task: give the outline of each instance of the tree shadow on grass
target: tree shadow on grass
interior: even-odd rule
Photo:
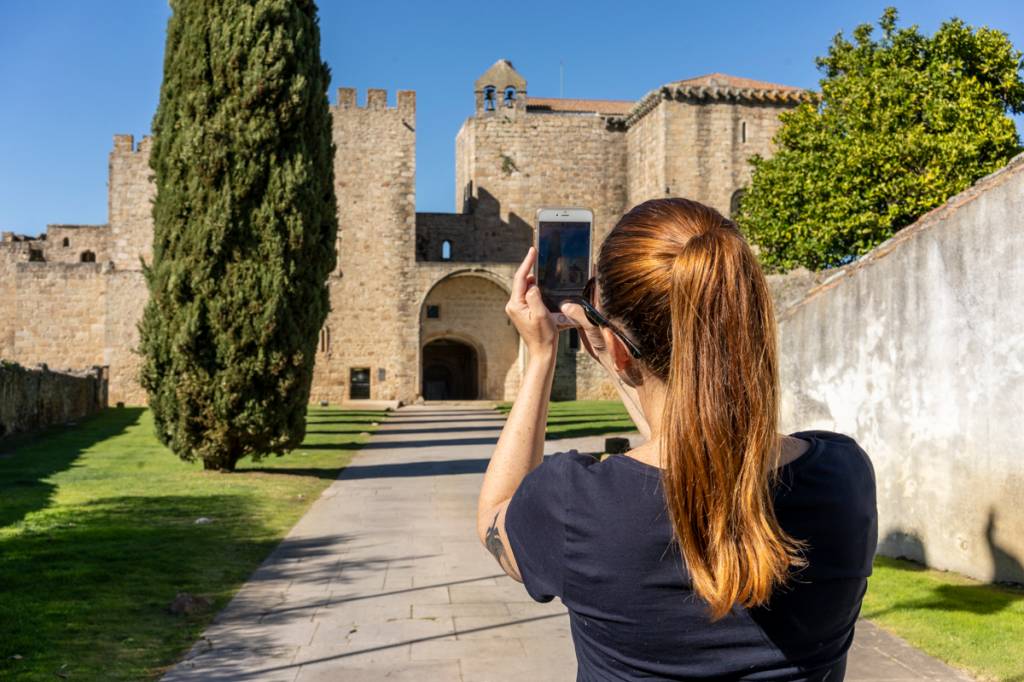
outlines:
[[[380,569],[391,557],[348,559],[344,550],[353,538],[339,534],[280,541],[280,530],[263,523],[251,495],[219,495],[106,497],[83,504],[59,506],[50,514],[34,516],[17,534],[0,539],[0,679],[52,679],[56,670],[72,679],[147,679],[182,656],[246,579],[257,589],[250,605],[242,592],[238,609],[253,608],[253,623],[276,602],[266,600],[268,587],[320,583]],[[167,608],[180,591],[209,599],[210,606],[192,615],[174,615]],[[200,515],[213,519],[213,523],[195,524]],[[295,609],[294,618],[308,618],[310,613]],[[275,561],[260,565],[269,554]],[[247,640],[247,645],[259,647],[260,642]]]
[[[55,474],[70,469],[82,453],[96,444],[120,434],[138,422],[145,408],[113,408],[82,420],[72,426],[59,426],[31,436],[23,436],[0,457],[0,528],[19,522],[29,514],[49,506],[56,486],[46,480]]]
[[[978,583],[958,585],[943,584],[935,586],[927,597],[899,602],[886,608],[864,613],[863,617],[871,619],[896,611],[921,609],[940,612],[967,612],[983,615],[999,613],[1015,603],[1024,600],[1024,585],[1009,583]],[[880,544],[880,549],[894,558],[883,559],[894,569],[910,571],[922,571],[926,569],[927,553],[923,543],[914,532],[892,531]],[[990,507],[984,533],[991,559],[997,574],[1016,576],[1024,575],[1024,571],[1019,560],[999,544],[995,536],[996,511]]]

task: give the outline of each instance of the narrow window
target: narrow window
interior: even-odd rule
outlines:
[[[747,125],[746,121],[742,121],[741,124],[740,136],[741,138],[741,143],[747,143]]]
[[[96,262],[96,257],[94,252],[90,251],[83,251],[80,256],[80,261],[84,263],[92,263]]]
[[[320,334],[319,348],[322,353],[326,353],[330,351],[330,332],[329,328],[325,326],[321,329]]]
[[[578,352],[580,349],[580,343],[578,331],[575,327],[569,330],[569,340],[568,338],[569,349],[573,352]]]
[[[492,85],[488,85],[483,89],[484,105],[484,109],[488,111],[495,111],[496,88]]]
[[[452,245],[450,240],[443,240],[441,248],[441,260],[446,261],[451,260],[452,257],[451,252],[451,247]]]
[[[62,241],[62,246],[66,248],[70,246],[70,242],[69,238],[65,237]]]
[[[510,86],[505,88],[504,95],[504,106],[507,108],[513,108],[516,97],[516,87]]]
[[[440,319],[440,312],[439,305],[427,305],[427,312],[426,316],[430,319]]]

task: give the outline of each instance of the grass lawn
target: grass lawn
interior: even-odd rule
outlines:
[[[1024,679],[1024,590],[981,583],[954,573],[931,570],[909,561],[877,557],[860,615],[905,639],[913,645],[953,666],[966,670],[981,679],[1020,682]]]
[[[241,462],[237,474],[204,472],[201,465],[181,462],[155,440],[151,414],[144,409],[111,409],[74,427],[61,427],[0,458],[0,680],[134,680],[155,678],[189,648],[209,621],[336,476],[384,413],[311,408],[304,446],[283,457]],[[166,609],[179,591],[211,599],[210,610],[193,616],[173,615]],[[213,520],[197,526],[199,516]]]
[[[636,428],[621,402],[617,400],[605,401],[559,401],[550,403],[546,434],[548,439],[570,438],[611,433],[635,431]],[[499,403],[497,408],[506,414],[511,410],[512,403]]]

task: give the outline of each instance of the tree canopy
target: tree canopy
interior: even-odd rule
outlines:
[[[781,271],[801,266],[815,270],[840,264],[867,252],[928,211],[1008,162],[1022,148],[1011,114],[1024,112],[1024,86],[1021,55],[1003,32],[985,27],[976,29],[955,18],[944,23],[931,38],[921,34],[916,26],[897,28],[897,10],[888,7],[878,23],[882,35],[877,39],[870,23],[855,27],[852,43],[840,33],[835,36],[826,56],[815,61],[822,74],[819,97],[781,115],[782,125],[773,140],[776,150],[772,158],[752,157],[753,181],[742,199],[737,223],[760,249],[760,258],[767,269]]]
[[[333,148],[328,100],[329,69],[321,60],[316,5],[307,0],[172,0],[159,105],[154,118],[150,164],[155,173],[153,263],[144,269],[151,294],[140,325],[143,362],[140,380],[148,394],[159,439],[185,460],[201,459],[209,469],[232,470],[241,457],[283,452],[297,446],[303,438],[318,333],[329,310],[327,278],[336,265],[337,208],[333,185]]]

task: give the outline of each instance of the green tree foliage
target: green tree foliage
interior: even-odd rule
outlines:
[[[230,471],[241,457],[289,451],[303,440],[317,337],[329,308],[326,280],[336,263],[337,214],[333,182],[333,148],[327,95],[329,68],[320,60],[316,6],[311,0],[172,0],[159,105],[153,123],[151,165],[156,177],[153,261],[145,270],[151,296],[141,319],[142,384],[148,393],[159,439],[185,460],[202,459],[206,468]]]
[[[872,25],[862,24],[853,31],[853,43],[836,34],[826,57],[816,59],[822,77],[820,96],[780,116],[783,123],[774,140],[777,152],[770,160],[754,156],[752,186],[743,197],[737,222],[760,248],[762,261],[768,269],[787,270],[800,265],[813,269],[833,266],[867,252],[928,211],[1000,167],[1021,150],[1016,128],[1006,112],[1024,112],[1024,83],[1021,78],[1021,56],[1003,32],[987,28],[974,29],[956,18],[944,23],[932,37],[921,35],[916,27],[896,28],[897,10],[888,7],[879,21],[881,40],[874,39]]]

